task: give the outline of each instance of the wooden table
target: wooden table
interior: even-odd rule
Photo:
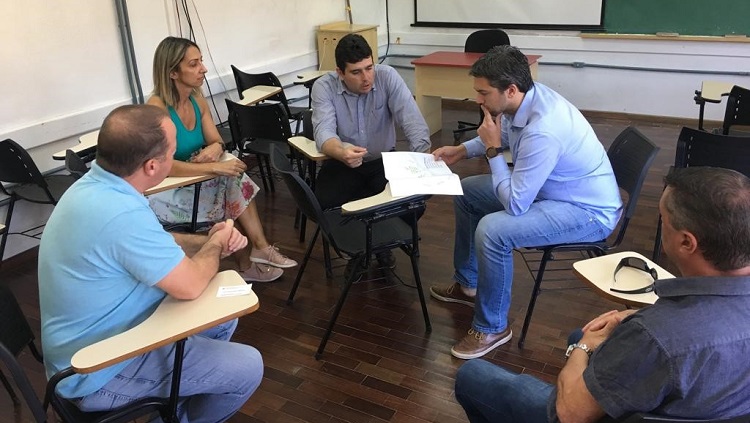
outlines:
[[[281,87],[261,85],[257,85],[247,89],[242,92],[242,97],[237,103],[245,105],[251,105],[256,104],[283,91]]]
[[[618,303],[636,307],[641,307],[652,304],[659,298],[654,291],[642,294],[626,294],[613,292],[608,289],[614,285],[614,271],[617,265],[623,257],[637,257],[643,259],[652,268],[656,269],[659,279],[667,279],[676,277],[641,254],[630,251],[625,251],[580,261],[573,263],[574,274],[593,288],[601,296]],[[643,272],[627,267],[623,267],[618,274],[617,286],[622,289],[633,289],[645,286],[651,281],[651,277]]]
[[[473,53],[438,51],[412,61],[415,67],[415,93],[416,101],[427,123],[431,135],[442,129],[442,98],[475,98],[476,94],[473,88],[473,78],[467,73],[472,66],[484,53]],[[531,71],[532,77],[536,79],[538,72],[538,59],[542,56],[536,55],[526,55]]]

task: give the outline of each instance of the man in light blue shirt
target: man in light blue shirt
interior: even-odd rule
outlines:
[[[622,204],[616,180],[606,153],[590,125],[578,110],[560,95],[544,85],[533,82],[525,55],[511,45],[494,48],[474,64],[470,73],[474,78],[474,88],[485,117],[478,131],[478,137],[459,146],[442,147],[434,151],[435,157],[452,164],[462,159],[486,155],[492,174],[465,178],[462,182],[464,195],[455,199],[454,284],[447,286],[431,286],[431,295],[438,300],[469,305],[475,308],[474,319],[467,335],[451,348],[452,355],[464,359],[480,357],[511,339],[512,333],[507,318],[510,303],[513,268],[513,249],[573,242],[598,241],[606,238],[615,227],[621,214]],[[499,149],[508,145],[515,165],[511,172]]]
[[[40,244],[38,273],[44,359],[48,377],[70,365],[73,354],[81,348],[123,332],[143,322],[167,295],[180,299],[193,299],[201,294],[218,270],[220,258],[246,246],[248,240],[235,229],[231,220],[214,225],[207,236],[166,233],[142,193],[163,181],[170,171],[176,146],[176,130],[167,113],[156,107],[140,105],[116,108],[105,120],[99,134],[96,160],[91,169],[64,194],[50,217]],[[186,340],[180,394],[185,399],[178,410],[181,421],[202,422],[224,421],[237,411],[260,384],[263,371],[262,359],[257,349],[228,341],[238,322],[234,320],[207,330]],[[170,390],[174,345],[169,345],[90,374],[70,376],[58,385],[58,394],[71,400],[84,411],[102,411],[120,407],[144,397],[168,397]]]

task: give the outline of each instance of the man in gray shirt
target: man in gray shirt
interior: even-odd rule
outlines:
[[[377,194],[384,189],[386,182],[380,153],[394,150],[396,139],[395,125],[400,126],[408,139],[410,151],[425,152],[430,150],[429,130],[406,84],[394,69],[386,65],[374,65],[372,55],[372,50],[363,37],[357,34],[348,34],[340,39],[335,51],[337,70],[316,80],[312,92],[313,121],[315,140],[319,150],[334,160],[325,161],[316,180],[316,193],[323,209],[340,206],[344,203]]]
[[[371,196],[382,192],[387,182],[385,177],[381,153],[395,150],[396,134],[396,124],[402,129],[408,139],[410,151],[425,152],[430,150],[429,130],[407,86],[396,70],[388,65],[374,65],[371,49],[364,38],[357,34],[348,34],[340,39],[335,50],[337,69],[316,81],[311,94],[312,98],[314,136],[318,149],[332,159],[324,162],[316,180],[316,195],[323,209],[335,208],[350,201]],[[378,261],[382,267],[392,267],[396,264],[389,251],[378,256]]]

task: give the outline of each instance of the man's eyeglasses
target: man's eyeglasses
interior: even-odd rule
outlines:
[[[637,257],[624,257],[618,264],[615,269],[613,278],[616,285],[617,281],[617,274],[623,267],[627,267],[637,269],[650,275],[654,281],[658,278],[657,270],[649,267],[647,263],[642,259]],[[645,287],[631,290],[618,289],[614,287],[610,287],[610,291],[625,294],[639,294],[651,292],[654,290],[654,282]]]

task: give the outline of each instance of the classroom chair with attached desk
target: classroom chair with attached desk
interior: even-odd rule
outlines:
[[[56,205],[63,193],[75,182],[76,178],[71,175],[55,175],[43,176],[26,150],[13,140],[7,139],[0,143],[0,192],[10,197],[5,220],[5,232],[1,235],[0,244],[0,263],[1,263],[10,230],[10,225],[15,203],[20,200],[24,200],[35,203]],[[25,236],[39,238],[39,234],[29,235],[33,231],[39,229],[41,225],[18,233]],[[5,187],[3,183],[13,184]]]
[[[555,259],[553,253],[572,251],[586,253],[589,257],[600,256],[619,246],[623,240],[630,221],[634,214],[637,202],[645,179],[649,169],[658,152],[659,148],[632,125],[619,134],[610,147],[607,154],[612,166],[618,185],[622,191],[626,192],[628,197],[624,203],[623,212],[614,241],[610,244],[606,239],[596,242],[577,243],[553,245],[517,250],[521,254],[528,269],[535,281],[518,344],[521,349],[524,344],[537,298],[541,291],[541,285],[548,263]],[[527,256],[536,253],[542,254],[535,276]]]
[[[464,52],[469,53],[485,53],[493,47],[500,45],[510,45],[510,41],[507,33],[500,29],[483,29],[472,33],[466,38]],[[458,121],[458,129],[453,131],[454,137],[454,141],[458,142],[463,133],[477,130],[483,119],[483,114],[480,108],[479,113],[479,119],[478,123],[462,121]]]
[[[71,402],[60,397],[55,392],[55,385],[61,380],[60,373],[54,376],[47,385],[45,398],[44,402],[40,401],[30,381],[16,358],[27,345],[37,361],[42,362],[42,356],[35,345],[33,333],[15,298],[9,289],[4,286],[0,286],[0,360],[7,368],[21,393],[29,410],[37,423],[47,422],[47,405],[51,404],[56,413],[67,423],[110,422],[124,422],[133,420],[137,416],[147,415],[162,410],[166,411],[167,401],[163,399],[153,398],[145,399],[110,412],[83,413]],[[0,374],[1,378],[16,405],[20,404],[8,381]]]
[[[707,166],[731,169],[750,177],[750,138],[744,137],[715,134],[687,127],[683,127],[678,137],[674,164],[673,168],[682,168],[700,166]],[[652,260],[657,263],[661,255],[661,214],[657,224]]]
[[[261,85],[279,87],[283,89],[279,93],[266,99],[268,101],[277,102],[282,105],[287,115],[288,119],[296,121],[295,134],[299,134],[299,129],[302,118],[301,113],[309,108],[301,107],[289,106],[289,103],[279,79],[273,72],[269,72],[257,74],[252,74],[246,73],[231,65],[236,84],[237,89],[241,98],[243,91],[255,86]]]
[[[233,139],[237,142],[241,158],[243,153],[248,154],[254,154],[258,161],[258,166],[264,189],[271,192],[275,191],[274,180],[270,164],[270,146],[275,145],[289,150],[288,141],[292,134],[285,110],[281,104],[275,103],[258,104],[253,106],[247,106],[225,99],[229,115],[229,124]]]
[[[295,295],[317,239],[320,233],[338,255],[349,257],[358,264],[377,253],[399,248],[410,257],[416,288],[419,298],[427,332],[432,331],[421,282],[417,260],[418,248],[417,213],[424,208],[425,196],[409,197],[360,214],[343,216],[340,209],[323,211],[317,199],[308,185],[291,167],[285,155],[278,148],[272,147],[272,164],[281,175],[302,213],[318,226],[310,241],[293,286],[288,297],[287,304],[292,304]],[[322,354],[356,275],[353,271],[344,281],[341,293],[315,356],[318,360]],[[412,227],[398,216],[413,216]]]
[[[750,129],[746,128],[742,131],[733,131],[731,126],[739,126],[750,127],[750,90],[736,85],[732,87],[729,94],[721,131],[723,135],[732,135],[750,137]]]

